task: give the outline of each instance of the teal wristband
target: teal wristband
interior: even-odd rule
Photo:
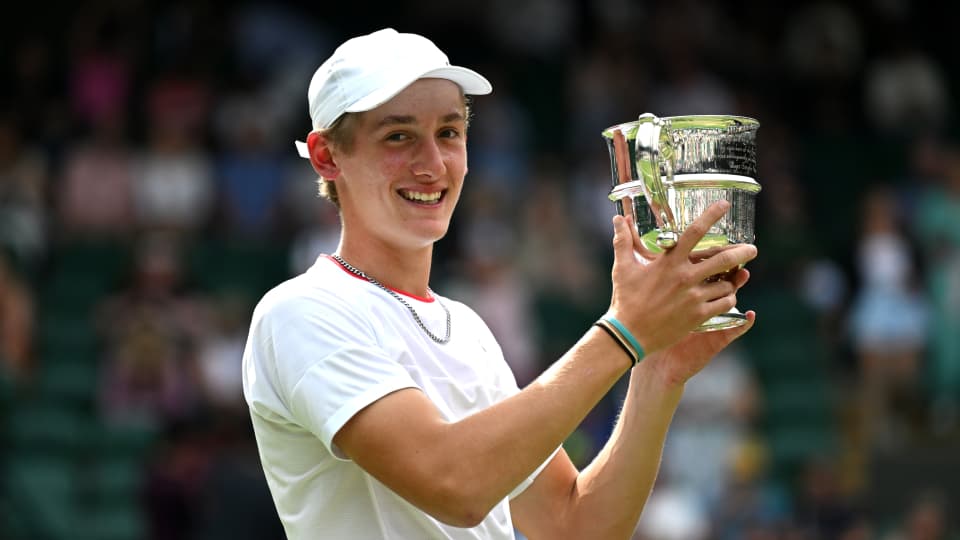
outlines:
[[[635,366],[639,360],[635,355],[630,346],[620,334],[615,329],[611,327],[607,321],[599,320],[593,325],[605,331],[627,355],[630,360],[631,368]]]
[[[634,350],[636,357],[638,361],[643,359],[645,355],[645,351],[636,339],[627,329],[624,325],[615,318],[610,316],[605,316],[601,318],[614,326],[619,332],[629,343]]]

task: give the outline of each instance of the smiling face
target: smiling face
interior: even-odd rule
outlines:
[[[388,102],[372,110],[356,115],[350,151],[332,148],[330,154],[336,173],[334,178],[341,206],[344,242],[381,249],[417,249],[430,246],[446,234],[452,213],[459,197],[466,172],[466,125],[464,97],[456,83],[440,79],[422,79],[415,82]]]

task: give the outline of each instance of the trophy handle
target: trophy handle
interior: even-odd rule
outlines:
[[[660,157],[665,158],[663,162],[667,185],[673,184],[672,164],[673,148],[668,132],[662,128],[667,124],[664,120],[650,113],[645,113],[639,117],[635,142],[636,150],[636,168],[643,181],[645,195],[657,223],[659,231],[656,242],[660,248],[669,249],[676,245],[679,235],[674,215],[669,205],[667,192],[660,174]]]

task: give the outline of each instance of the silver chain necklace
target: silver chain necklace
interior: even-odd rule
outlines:
[[[441,338],[432,333],[424,324],[421,318],[411,305],[397,293],[348,263],[340,255],[334,254],[330,256],[351,273],[367,281],[376,286],[390,295],[406,307],[420,328],[435,342],[442,345],[450,342],[451,330],[451,313],[444,303],[440,301],[439,297],[435,297],[437,301],[444,311],[446,316],[446,332],[445,337]]]

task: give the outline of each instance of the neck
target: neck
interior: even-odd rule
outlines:
[[[410,250],[399,250],[395,248],[369,244],[361,246],[354,246],[342,238],[337,252],[345,261],[386,286],[413,295],[423,297],[429,296],[428,288],[432,259],[432,245]]]

